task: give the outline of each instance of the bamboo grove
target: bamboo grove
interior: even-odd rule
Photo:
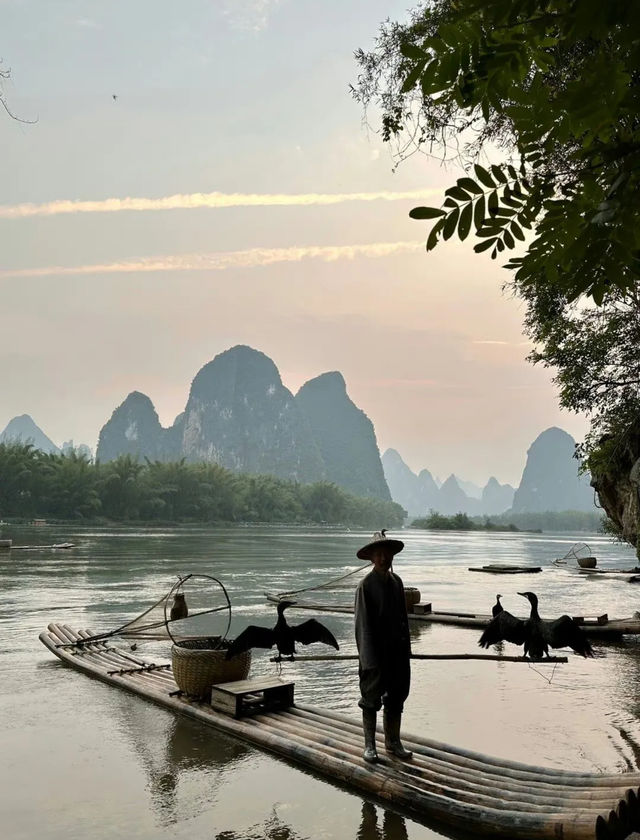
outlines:
[[[94,462],[79,453],[49,454],[22,443],[2,443],[0,447],[0,518],[22,520],[38,517],[63,520],[135,522],[287,522],[339,524],[376,528],[382,523],[388,528],[401,526],[406,512],[396,503],[371,498],[358,498],[327,482],[304,485],[266,475],[251,475],[234,473],[215,464],[149,461],[140,462],[127,454],[107,463]]]

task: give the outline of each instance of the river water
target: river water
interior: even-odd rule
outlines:
[[[0,755],[0,825],[9,840],[63,840],[112,838],[210,840],[319,840],[326,838],[372,840],[424,840],[441,836],[428,827],[397,815],[284,762],[64,666],[43,647],[37,637],[51,620],[97,631],[115,628],[150,606],[172,586],[178,574],[209,574],[223,581],[232,602],[231,636],[250,623],[273,625],[276,613],[263,594],[314,586],[360,567],[354,552],[371,538],[369,533],[329,528],[257,527],[134,529],[58,527],[4,528],[15,544],[75,542],[73,550],[0,551]],[[568,665],[549,666],[473,661],[415,661],[412,667],[412,689],[402,724],[406,730],[485,753],[558,768],[593,771],[620,771],[640,768],[640,647],[632,638],[620,644],[597,645],[593,661],[570,654]],[[531,589],[539,595],[541,615],[553,618],[562,613],[627,617],[640,607],[640,588],[621,578],[580,575],[574,565],[554,566],[576,540],[587,540],[601,568],[634,567],[634,552],[599,535],[442,533],[408,530],[399,534],[407,546],[395,563],[396,572],[438,610],[489,611],[499,591],[508,610],[525,617],[529,606],[516,592]],[[295,680],[297,699],[356,716],[358,693],[356,663],[285,663],[282,675]],[[441,626],[412,626],[412,646],[415,653],[478,653],[476,630]],[[536,575],[498,576],[468,572],[468,567],[493,562],[541,565],[544,571]],[[343,653],[355,653],[351,615],[325,614],[318,616],[335,634]],[[338,588],[312,593],[316,602],[351,603],[356,574]],[[252,675],[275,673],[267,651],[254,651]],[[147,643],[139,649],[143,656],[167,660],[169,645]],[[192,596],[204,606],[219,595],[204,582]],[[289,623],[308,619],[312,613],[290,610]],[[304,653],[332,652],[317,645]]]

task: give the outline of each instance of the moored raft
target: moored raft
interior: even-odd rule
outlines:
[[[525,574],[542,572],[542,567],[538,566],[527,566],[504,564],[488,564],[481,567],[469,567],[467,571],[497,574]]]
[[[402,734],[404,743],[415,753],[411,763],[387,758],[381,745],[379,765],[366,765],[362,759],[362,732],[358,720],[305,704],[237,719],[216,711],[207,703],[176,695],[177,687],[169,665],[152,663],[106,642],[82,643],[92,635],[89,631],[73,631],[66,625],[52,624],[39,636],[44,645],[63,661],[79,670],[200,721],[322,775],[330,781],[375,798],[425,824],[455,832],[515,840],[622,838],[640,826],[640,773],[606,774],[577,773],[537,767],[483,755],[421,737]]]

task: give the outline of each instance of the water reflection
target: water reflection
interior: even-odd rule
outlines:
[[[272,816],[262,824],[245,829],[241,833],[231,830],[226,830],[216,834],[213,840],[306,840],[306,836],[301,835],[294,830],[288,825],[280,820],[274,809]]]
[[[380,826],[376,807],[370,802],[365,801],[362,805],[361,823],[355,840],[408,840],[408,836],[405,821],[403,817],[391,811],[384,810],[383,822]]]
[[[136,699],[124,697],[120,705],[122,725],[146,774],[152,809],[162,826],[174,824],[187,816],[194,817],[210,808],[222,783],[250,753],[250,749],[240,742],[190,719],[167,714],[161,710],[145,706]],[[189,777],[207,776],[208,795],[206,800],[190,791]]]
[[[391,811],[383,810],[383,820],[379,822],[377,807],[372,803],[365,800],[362,804],[361,821],[354,840],[409,840],[405,821],[403,817]],[[226,830],[218,833],[214,836],[214,840],[304,840],[302,836],[289,825],[282,821],[274,809],[273,814],[265,821],[248,829],[243,829],[241,833],[231,830]]]

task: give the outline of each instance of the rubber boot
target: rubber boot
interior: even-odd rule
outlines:
[[[376,730],[376,711],[363,708],[363,725],[365,746],[363,754],[364,760],[369,763],[373,763],[378,762],[379,758],[377,753],[375,740]]]
[[[412,752],[405,749],[400,740],[401,713],[394,712],[390,712],[385,709],[383,718],[384,722],[385,745],[386,751],[398,758],[406,761],[412,757]]]

